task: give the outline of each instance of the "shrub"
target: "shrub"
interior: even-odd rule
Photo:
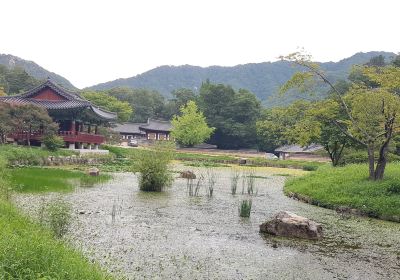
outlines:
[[[72,211],[71,205],[67,202],[59,198],[50,201],[47,205],[42,205],[39,214],[39,219],[41,223],[49,228],[53,232],[56,237],[60,238],[68,232],[71,219],[71,209]]]
[[[63,139],[60,137],[56,135],[48,135],[43,138],[43,143],[48,150],[51,151],[55,151],[59,149],[60,148],[64,147],[65,144]]]
[[[400,182],[391,182],[387,188],[388,193],[391,194],[400,194]]]
[[[136,170],[140,173],[139,180],[139,184],[140,190],[145,191],[153,191],[158,192],[162,191],[164,187],[169,186],[172,182],[172,176],[168,168],[169,163],[173,158],[173,148],[171,143],[163,142],[165,143],[159,143],[151,149],[147,150],[141,150],[138,156],[138,161],[137,161],[135,170]]]
[[[306,171],[314,171],[318,169],[318,166],[311,164],[308,164],[304,165],[302,169]]]
[[[242,217],[250,217],[251,210],[252,206],[252,200],[242,200],[240,204],[239,211],[239,216]]]

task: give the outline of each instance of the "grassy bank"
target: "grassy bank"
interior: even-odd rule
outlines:
[[[174,159],[180,161],[194,163],[186,165],[205,166],[218,166],[226,164],[238,164],[240,157],[232,155],[210,154],[206,154],[181,151],[176,151],[174,154]],[[257,167],[272,167],[283,168],[300,169],[308,171],[315,170],[321,166],[326,165],[326,163],[315,162],[295,160],[271,160],[259,157],[247,158],[247,165]],[[133,164],[138,157],[141,148],[123,148],[111,146],[103,146],[103,148],[107,149],[116,156],[116,160],[112,163],[106,165],[107,170],[112,171],[131,171]]]
[[[91,176],[83,172],[51,168],[40,168],[30,167],[28,168],[18,168],[10,169],[10,180],[12,188],[16,191],[21,192],[65,192],[72,191],[76,186],[80,186],[84,187],[107,181],[112,177],[109,175],[102,174],[99,176]]]
[[[285,186],[285,193],[289,195],[293,195],[310,203],[324,207],[334,209],[347,209],[345,208],[357,209],[361,213],[373,217],[400,222],[400,163],[392,163],[387,166],[384,180],[375,182],[368,180],[368,167],[364,164],[357,164],[334,168],[327,166],[321,167],[316,171],[302,177],[289,180]]]
[[[0,279],[72,279],[111,279],[97,266],[92,264],[84,258],[81,254],[67,246],[62,241],[54,239],[50,232],[35,224],[18,213],[11,204],[0,199]]]

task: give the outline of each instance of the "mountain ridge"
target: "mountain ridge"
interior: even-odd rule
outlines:
[[[202,82],[208,79],[214,83],[219,83],[228,84],[237,89],[242,88],[250,90],[261,100],[266,100],[274,94],[282,84],[290,78],[296,70],[289,62],[283,61],[277,61],[275,62],[268,62],[241,64],[234,66],[214,66],[204,67],[189,65],[188,64],[177,66],[165,65],[154,68],[138,75],[126,78],[121,78],[111,81],[94,85],[86,88],[88,90],[106,90],[115,87],[144,88],[150,89],[158,91],[164,96],[169,97],[172,90],[183,87],[195,90],[200,86]],[[345,79],[349,73],[351,66],[355,64],[362,64],[368,62],[373,56],[383,55],[387,60],[397,54],[394,53],[381,51],[365,52],[360,52],[336,62],[324,62],[320,63],[321,67],[326,71],[328,76],[334,80]]]
[[[53,72],[47,70],[33,61],[23,59],[19,57],[9,54],[0,54],[0,63],[10,69],[16,67],[20,67],[24,69],[29,75],[39,80],[44,80],[48,78],[48,77],[58,84],[69,89],[77,89],[70,81],[60,75]]]

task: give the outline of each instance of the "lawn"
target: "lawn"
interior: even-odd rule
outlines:
[[[307,197],[311,203],[324,207],[334,209],[341,206],[348,207],[360,210],[364,214],[373,217],[400,222],[400,163],[392,163],[387,166],[384,180],[380,181],[372,181],[368,180],[368,166],[365,164],[357,164],[334,168],[329,166],[320,167],[317,171],[311,173],[305,176],[288,180],[285,186],[285,194],[298,194]]]
[[[68,192],[73,190],[77,186],[93,186],[94,184],[103,182],[109,180],[112,176],[103,174],[99,176],[91,176],[83,172],[52,168],[40,168],[30,167],[28,168],[18,168],[10,169],[10,181],[13,189],[19,192]]]

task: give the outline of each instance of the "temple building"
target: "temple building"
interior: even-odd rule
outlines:
[[[11,96],[0,97],[0,101],[12,104],[32,104],[47,109],[49,116],[59,125],[58,135],[64,139],[66,146],[72,149],[98,149],[98,146],[105,141],[105,137],[98,133],[98,126],[103,125],[108,125],[117,119],[116,113],[106,111],[94,105],[90,102],[82,98],[78,93],[70,91],[59,86],[48,79],[47,81],[25,93]],[[16,131],[8,137],[11,138],[16,142],[22,141],[25,137],[26,131]],[[39,144],[43,136],[43,131],[32,131],[30,137],[34,141]]]
[[[130,123],[118,124],[112,129],[116,132],[120,134],[123,142],[127,142],[131,139],[144,140],[170,140],[170,133],[172,129],[172,125],[170,121],[165,121],[150,119],[145,123]]]

